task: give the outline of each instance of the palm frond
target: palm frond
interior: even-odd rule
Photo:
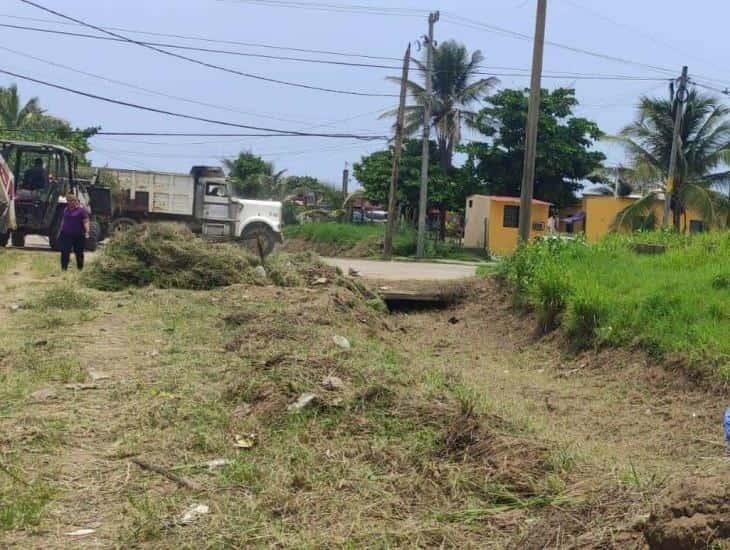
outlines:
[[[631,204],[618,213],[612,225],[612,230],[625,230],[648,229],[651,227],[646,227],[654,216],[654,206],[658,198],[657,193],[650,193]]]

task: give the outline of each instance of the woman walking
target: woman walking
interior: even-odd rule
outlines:
[[[82,207],[77,196],[70,194],[67,198],[67,205],[64,211],[59,241],[61,252],[61,267],[63,271],[67,270],[69,265],[71,252],[73,251],[76,258],[76,262],[78,270],[82,270],[84,265],[84,255],[85,241],[89,237],[90,227],[89,213],[86,208]]]

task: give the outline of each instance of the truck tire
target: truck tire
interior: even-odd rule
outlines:
[[[0,248],[2,248],[6,247],[10,239],[10,232],[6,232],[4,233],[0,233]]]
[[[13,247],[19,248],[23,248],[25,245],[25,234],[20,232],[14,231],[11,234],[11,242]]]
[[[98,244],[100,239],[101,231],[101,227],[99,223],[94,221],[90,221],[89,236],[85,241],[85,245],[84,246],[86,251],[93,252],[98,248]]]
[[[115,235],[117,233],[123,232],[135,226],[138,222],[131,218],[121,217],[115,219],[109,224],[108,231],[108,235],[111,236]]]
[[[254,223],[244,228],[241,238],[241,245],[249,252],[257,256],[260,254],[267,257],[274,249],[276,241],[276,236],[273,230],[263,223]],[[259,250],[259,244],[260,242],[261,250]]]

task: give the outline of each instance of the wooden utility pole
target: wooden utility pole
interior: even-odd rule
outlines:
[[[534,185],[537,138],[541,93],[541,84],[547,5],[547,0],[538,0],[536,25],[533,54],[531,85],[531,89],[529,101],[522,183],[519,222],[519,236],[521,242],[528,242],[531,231],[531,215]]]
[[[343,172],[342,181],[342,187],[343,201],[347,199],[349,184],[349,166],[346,161]]]
[[[399,176],[399,169],[403,138],[403,133],[407,88],[411,51],[411,46],[409,43],[404,58],[402,74],[399,106],[396,123],[393,158],[391,181],[389,193],[388,210],[388,215],[383,255],[386,260],[392,259],[392,250],[393,236],[397,220],[396,204],[397,184]]]
[[[684,65],[675,96],[676,109],[668,175],[665,193],[665,200],[662,224],[665,228],[669,226],[671,206],[671,200],[675,190],[676,173],[679,150],[681,143],[681,131],[687,92],[688,74],[688,67]]]
[[[440,17],[440,11],[429,14],[429,30],[427,39],[427,63],[425,93],[423,136],[422,163],[421,172],[421,185],[419,197],[419,210],[417,244],[417,258],[423,258],[425,250],[425,242],[428,186],[429,176],[430,130],[432,107],[433,80],[434,26]]]

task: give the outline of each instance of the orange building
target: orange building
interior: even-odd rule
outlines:
[[[467,197],[463,247],[485,249],[491,254],[500,255],[507,255],[516,250],[519,238],[518,230],[519,222],[520,199],[516,197],[474,195]],[[551,204],[543,201],[532,200],[532,225],[531,238],[544,235],[547,230],[547,224]]]

